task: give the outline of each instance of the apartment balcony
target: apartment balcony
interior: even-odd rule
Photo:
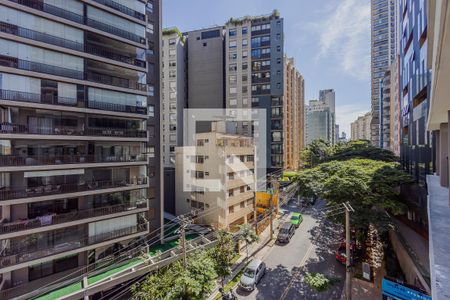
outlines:
[[[79,14],[74,13],[69,11],[46,3],[40,0],[10,0],[10,1],[38,10],[72,21],[80,24],[87,25],[92,27],[109,33],[129,40],[138,43],[145,45],[146,41],[145,37],[142,37],[130,32],[121,29],[111,25],[91,19]]]
[[[125,78],[104,74],[93,72],[84,72],[76,70],[35,62],[24,60],[9,56],[0,55],[0,66],[1,66],[48,74],[58,76],[81,80],[86,80],[98,83],[131,89],[142,91],[147,91],[147,85]],[[108,65],[104,64],[105,68]]]
[[[0,22],[0,32],[2,32],[29,39],[65,48],[82,52],[113,60],[132,65],[144,68],[146,67],[146,62],[142,60],[110,51],[97,46],[79,43],[74,41],[55,36],[49,34],[43,33],[4,22]]]
[[[253,191],[246,191],[248,192],[241,193],[237,195],[230,197],[227,200],[227,205],[230,206],[238,204],[243,201],[248,200],[254,198],[255,194]]]
[[[241,209],[238,211],[231,213],[228,214],[227,219],[228,224],[232,223],[244,217],[249,214],[254,212],[254,208],[251,206],[246,206],[246,207]]]
[[[69,155],[0,155],[0,165],[3,167],[12,167],[35,166],[41,166],[74,164],[111,163],[141,162],[147,162],[147,156],[142,154],[139,155]]]
[[[134,226],[127,227],[122,229],[91,236],[81,235],[75,234],[60,241],[52,246],[35,244],[33,246],[25,244],[15,245],[17,246],[4,249],[0,256],[0,269],[20,264],[42,258],[59,254],[77,249],[82,250],[87,247],[109,241],[126,238],[131,235],[148,232],[148,224],[145,223]]]
[[[148,182],[147,177],[134,177],[130,179],[121,179],[97,181],[91,181],[74,183],[41,185],[34,187],[29,187],[25,186],[21,187],[5,187],[0,190],[0,201],[47,196],[51,195],[76,193],[90,191],[97,191],[125,187],[135,187],[136,189],[146,187]]]
[[[256,30],[252,31],[252,36],[261,35],[265,35],[270,34],[270,29],[265,29],[261,30]]]
[[[0,123],[0,134],[12,134],[47,135],[70,136],[91,136],[114,137],[137,138],[147,138],[147,131],[143,130],[112,128],[88,128],[84,129],[79,127],[62,126],[40,127],[32,127],[25,125],[21,124],[7,123]]]
[[[22,232],[34,229],[47,227],[70,222],[83,220],[84,224],[89,221],[86,219],[96,218],[104,216],[113,217],[112,215],[118,214],[126,212],[135,213],[148,208],[148,199],[142,199],[133,203],[129,203],[89,209],[72,211],[73,212],[50,214],[32,219],[28,219],[11,222],[8,222],[0,224],[0,238],[6,238],[1,235]]]
[[[142,21],[145,21],[145,15],[139,12],[129,8],[123,5],[113,1],[109,0],[94,0],[94,1],[104,5],[121,12],[127,15],[135,18]]]
[[[66,106],[70,107],[87,108],[97,109],[102,110],[129,113],[134,113],[143,115],[147,115],[147,107],[137,106],[132,106],[124,104],[119,104],[96,101],[89,100],[87,101],[80,99],[56,96],[48,95],[42,95],[37,93],[33,93],[9,90],[4,90],[0,89],[0,99],[4,100],[22,102]]]
[[[248,176],[244,177],[240,177],[226,181],[226,188],[228,189],[232,189],[243,186],[250,185],[254,184],[254,176]]]

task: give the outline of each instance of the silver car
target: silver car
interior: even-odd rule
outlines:
[[[253,259],[250,263],[246,268],[243,273],[241,277],[239,286],[243,289],[248,291],[252,291],[254,290],[266,271],[266,267],[265,263],[258,259]]]

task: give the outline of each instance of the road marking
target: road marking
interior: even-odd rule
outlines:
[[[280,298],[280,300],[284,300],[286,297],[288,292],[292,286],[296,277],[296,275],[300,273],[300,271],[299,271],[295,273],[294,272],[291,279],[288,285],[283,292],[283,293]],[[314,249],[315,248],[313,244],[310,244],[310,245],[301,261],[300,262],[299,267],[301,267],[305,264],[307,259],[310,257],[311,253]]]

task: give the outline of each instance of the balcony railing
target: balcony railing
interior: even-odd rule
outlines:
[[[41,155],[34,156],[28,155],[0,155],[0,165],[4,167],[11,166],[27,166],[50,165],[71,164],[94,163],[124,162],[146,161],[146,155],[111,155],[107,156],[97,155]]]
[[[0,89],[0,95],[1,99],[5,100],[36,103],[58,105],[84,107],[84,101],[75,99],[76,98],[60,97],[58,96],[56,97],[48,95],[43,95],[35,93],[24,92],[20,91],[4,90]]]
[[[10,0],[10,1],[35,9],[72,21],[80,24],[84,24],[130,40],[138,43],[145,44],[146,42],[145,38],[137,35],[133,33],[123,30],[108,24],[93,20],[83,16],[55,6],[45,3],[40,0]]]
[[[0,90],[0,99],[12,101],[26,102],[47,104],[67,106],[78,107],[82,108],[86,107],[85,101],[79,99],[64,97],[57,96],[43,95],[36,93],[32,93],[19,91],[5,90]],[[147,115],[147,107],[125,105],[123,104],[116,104],[97,101],[91,101],[93,100],[89,101],[87,107],[94,109],[132,113]]]
[[[24,60],[9,56],[0,55],[0,65],[2,66],[20,69],[24,70],[37,72],[66,77],[77,79],[84,79],[84,75],[82,71],[75,70],[56,66],[35,62]]]
[[[118,104],[103,102],[98,101],[94,101],[90,100],[92,101],[88,101],[88,107],[90,108],[103,110],[114,111],[130,113],[134,113],[146,115],[147,113],[147,109],[146,107],[136,106],[131,106],[123,104]]]
[[[142,84],[128,79],[109,75],[90,72],[87,72],[86,75],[87,75],[86,79],[95,82],[110,85],[126,88],[138,90],[143,91],[147,91],[147,87],[146,84]]]
[[[85,72],[51,65],[24,60],[13,57],[2,55],[0,55],[0,66],[2,66],[20,69],[48,74],[65,77],[82,80],[86,80],[100,83],[110,85],[143,91],[147,90],[146,84],[137,83],[128,79],[109,75],[89,72]]]
[[[45,245],[39,246],[41,245],[32,246],[22,245],[11,248],[7,248],[0,256],[0,268],[4,268],[10,266],[45,257],[87,246],[123,237],[134,234],[148,231],[148,224],[141,224],[139,225],[133,226],[96,235],[90,236],[79,236],[81,237],[74,236],[66,241],[63,241],[53,246]]]
[[[0,123],[0,134],[25,134],[48,135],[57,135],[80,136],[108,136],[119,137],[142,138],[147,138],[147,131],[143,130],[128,129],[112,128],[90,128],[84,129],[76,127],[55,126],[51,127],[42,128],[38,127],[29,127],[25,125],[20,124],[6,123]]]
[[[145,21],[145,15],[116,2],[109,0],[94,0],[94,1],[114,9],[128,15],[136,18],[140,20]]]
[[[70,49],[79,51],[114,60],[133,65],[141,67],[146,67],[145,61],[123,55],[116,53],[111,52],[96,46],[88,45],[48,34],[21,27],[11,24],[3,22],[0,22],[0,31],[3,32],[45,43]]]
[[[58,214],[51,214],[33,219],[22,220],[13,222],[0,224],[0,235],[4,234],[17,232],[59,224],[85,219],[115,214],[127,211],[134,211],[132,210],[147,208],[147,202],[144,198],[143,200],[135,203],[124,204],[81,210]]]
[[[59,194],[73,193],[80,192],[98,190],[116,188],[131,186],[141,186],[147,184],[147,177],[137,177],[139,178],[126,179],[122,179],[99,181],[82,182],[67,184],[50,184],[33,187],[13,187],[0,189],[0,201],[9,200],[32,197],[38,197]]]

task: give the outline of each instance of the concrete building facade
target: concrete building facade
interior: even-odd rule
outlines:
[[[351,140],[360,140],[358,139],[366,140],[370,140],[371,134],[371,118],[372,114],[373,113],[369,112],[362,116],[359,116],[355,121],[351,123]]]
[[[193,162],[192,168],[187,170],[183,163],[186,153],[182,147],[177,148],[176,161],[176,195],[177,199],[176,210],[177,215],[195,211],[203,211],[202,216],[198,218],[198,223],[211,225],[218,229],[227,228],[233,231],[237,229],[237,225],[253,222],[255,215],[255,199],[254,151],[252,138],[240,135],[227,134],[218,124],[212,123],[212,132],[196,134],[196,146],[195,153],[186,158]],[[188,170],[198,191],[192,192],[184,191],[183,177]],[[208,184],[197,180],[207,180],[210,179],[219,180],[221,189],[212,192]]]
[[[381,121],[380,114],[380,84],[385,74],[385,72],[394,60],[397,52],[397,25],[396,18],[398,6],[395,0],[371,0],[371,109],[372,114],[371,123],[371,140],[373,145],[381,147],[380,142]]]
[[[49,3],[26,1],[2,1],[0,8],[1,33],[0,44],[0,218],[0,275],[2,288],[10,295],[25,293],[38,286],[49,283],[69,272],[108,257],[119,249],[127,247],[132,240],[149,234],[150,228],[159,228],[162,207],[159,196],[159,64],[160,8],[159,1],[139,2],[120,1],[118,5],[110,6],[101,1],[53,1]]]
[[[285,81],[283,101],[283,126],[284,130],[283,141],[283,149],[284,169],[289,170],[298,170],[300,163],[300,152],[304,147],[304,129],[305,125],[304,114],[304,81],[303,77],[296,68],[294,59],[286,57],[285,55],[284,60],[285,75],[284,76]]]
[[[427,51],[427,67],[432,70],[433,77],[430,82],[429,113],[427,120],[427,129],[433,133],[434,141],[433,145],[436,165],[435,174],[427,176],[428,197],[429,235],[430,268],[431,280],[432,299],[450,299],[450,262],[448,258],[450,239],[448,232],[450,225],[450,195],[449,188],[450,184],[449,175],[450,164],[448,158],[450,151],[450,137],[448,126],[450,119],[450,85],[448,84],[450,75],[450,29],[448,25],[450,21],[450,4],[446,1],[438,0],[428,2],[427,11],[428,24],[427,29],[428,46]]]

